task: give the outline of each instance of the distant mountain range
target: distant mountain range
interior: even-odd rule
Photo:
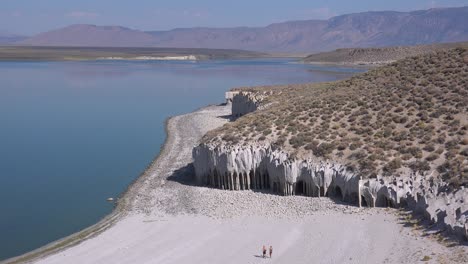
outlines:
[[[0,45],[4,44],[8,44],[22,41],[27,39],[29,37],[13,34],[4,32],[0,32]]]
[[[425,44],[445,42],[468,41],[468,6],[457,8],[443,8],[409,12],[396,12],[390,11],[358,13],[338,16],[327,20],[314,20],[294,21],[272,24],[265,27],[207,28],[183,28],[166,31],[142,31],[116,26],[74,25],[40,34],[23,40],[19,40],[14,44],[41,46],[82,46],[105,47],[155,47],[240,49],[258,51],[298,53],[326,51],[340,48],[361,47],[372,47]]]

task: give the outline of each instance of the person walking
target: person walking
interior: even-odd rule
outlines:
[[[267,257],[266,256],[267,250],[266,251],[266,247],[264,244],[262,250],[263,254],[263,258]]]
[[[273,251],[273,247],[271,246],[270,245],[269,252],[269,256],[271,259]]]

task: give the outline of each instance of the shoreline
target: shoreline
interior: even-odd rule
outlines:
[[[142,173],[130,183],[124,191],[120,194],[115,203],[114,209],[110,213],[94,224],[81,230],[64,237],[21,255],[0,261],[1,264],[30,263],[62,251],[79,244],[89,239],[98,235],[107,230],[124,217],[131,212],[131,203],[135,202],[136,195],[146,179],[151,176],[150,174],[154,171],[160,161],[166,153],[168,148],[174,141],[174,131],[171,131],[169,127],[171,122],[177,117],[202,111],[213,106],[214,105],[208,105],[194,110],[194,111],[184,114],[168,117],[164,120],[165,139],[160,151]]]
[[[37,250],[36,255],[26,254],[16,262],[5,263],[32,262],[40,264],[85,263],[259,263],[263,261],[258,252],[262,244],[274,245],[275,254],[273,259],[267,259],[272,263],[308,263],[314,259],[324,263],[416,263],[430,253],[431,263],[437,260],[448,263],[462,262],[467,248],[448,248],[431,239],[423,238],[423,234],[415,227],[405,227],[396,209],[359,208],[338,202],[327,197],[313,198],[302,196],[281,196],[259,191],[228,191],[193,185],[191,167],[192,149],[206,132],[227,123],[227,117],[230,113],[229,105],[205,106],[190,113],[167,118],[166,125],[167,136],[161,152],[142,174],[126,190],[115,209],[116,220],[102,230],[90,230],[89,234],[52,251],[44,252],[51,244]],[[82,234],[84,230],[73,235]]]
[[[375,63],[377,62],[332,62],[308,61],[304,61],[302,60],[297,63],[299,63],[312,65],[325,66],[346,67],[364,68],[367,69],[373,68],[389,64],[394,62],[396,61],[390,61]]]

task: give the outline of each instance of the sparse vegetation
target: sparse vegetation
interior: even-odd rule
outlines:
[[[356,48],[340,49],[333,51],[314,54],[310,55],[303,60],[304,62],[317,63],[327,63],[350,64],[356,65],[357,64],[383,64],[402,59],[407,57],[420,55],[444,49],[455,48],[461,46],[468,46],[468,42],[464,42],[462,43],[449,43],[425,45],[407,46],[386,47],[378,48]],[[430,65],[434,63],[434,61],[426,60],[425,70],[429,70]],[[421,80],[420,84],[427,87],[431,82],[428,80]],[[448,70],[442,73],[451,72]]]

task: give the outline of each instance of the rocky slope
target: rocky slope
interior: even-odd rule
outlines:
[[[272,24],[265,27],[207,28],[183,28],[166,31],[155,31],[147,32],[115,26],[76,25],[40,34],[19,43],[29,45],[61,46],[138,47],[219,48],[230,49],[240,49],[271,52],[278,52],[297,53],[327,51],[339,48],[408,45],[464,41],[468,41],[468,6],[458,8],[448,8],[434,9],[410,12],[368,12],[342,15],[326,20],[314,20],[294,21]]]
[[[233,115],[240,116],[237,120],[207,134],[203,143],[193,150],[195,172],[198,183],[229,190],[266,189],[282,195],[335,196],[361,206],[378,206],[405,207],[424,214],[435,223],[454,233],[468,237],[468,171],[467,148],[468,112],[466,107],[468,98],[468,51],[460,48],[427,55],[406,59],[341,82],[315,85],[298,85],[275,87],[260,87],[239,91],[233,98]]]
[[[360,48],[338,49],[334,51],[315,54],[310,55],[303,59],[302,61],[306,63],[331,64],[352,65],[381,65],[390,63],[409,57],[435,52],[440,50],[461,47],[468,47],[468,42],[463,42],[461,43],[433,44],[431,45],[403,46],[376,48]]]

